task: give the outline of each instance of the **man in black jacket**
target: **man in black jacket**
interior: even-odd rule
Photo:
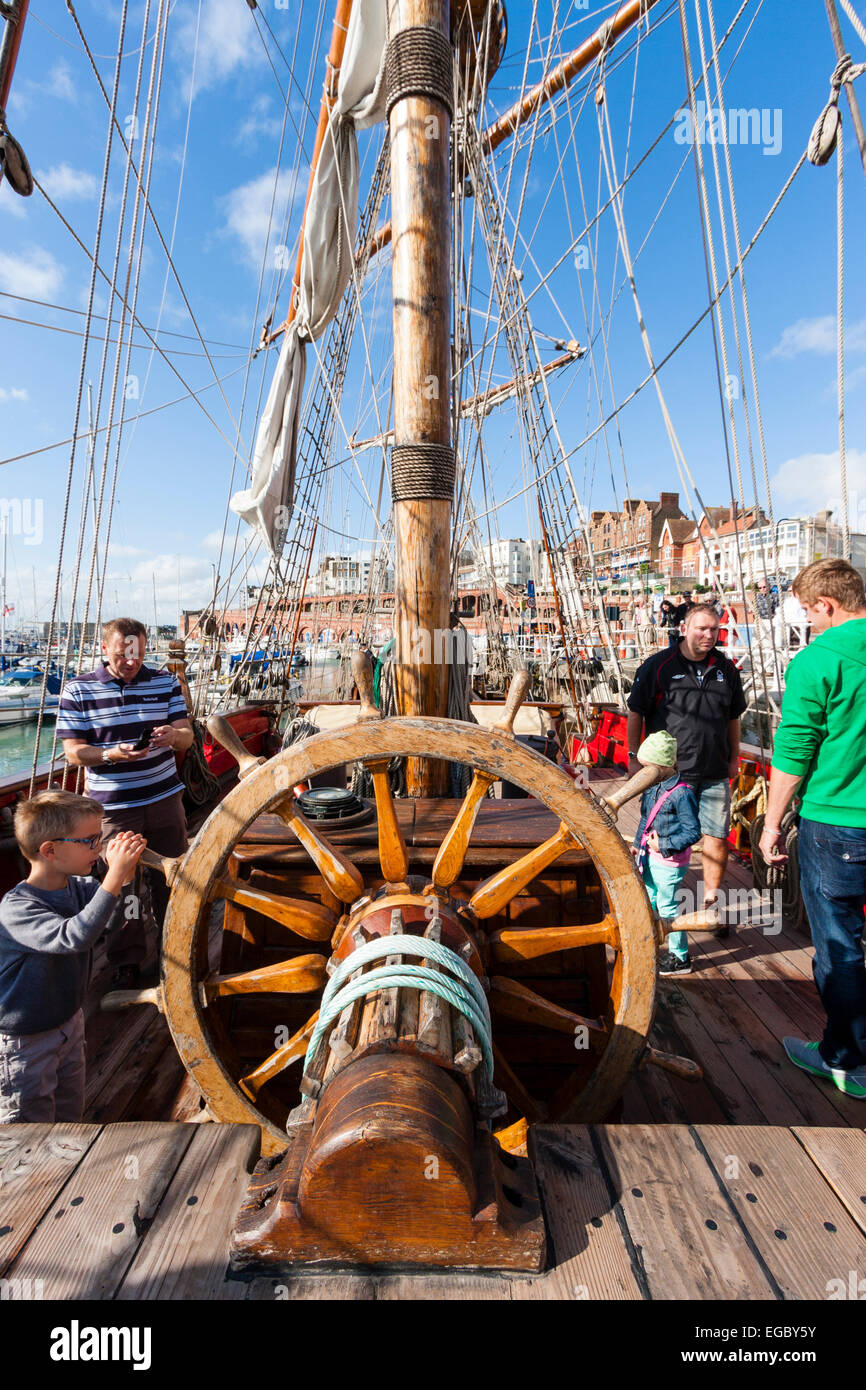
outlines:
[[[630,755],[634,757],[643,737],[663,729],[677,740],[679,775],[695,792],[703,841],[703,871],[706,906],[717,898],[727,864],[730,809],[730,780],[737,775],[740,739],[740,718],[746,706],[739,671],[716,645],[720,619],[711,604],[692,605],[684,619],[684,635],[675,646],[655,654],[639,667],[628,700],[628,736]],[[723,926],[718,934],[727,935],[728,928]]]

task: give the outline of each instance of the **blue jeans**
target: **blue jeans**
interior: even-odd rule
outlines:
[[[800,878],[803,897],[810,922],[815,953],[813,963],[814,978],[828,1022],[819,1050],[823,1060],[830,1066],[851,1070],[866,1065],[866,967],[862,942],[866,901],[866,828],[837,827],[801,818],[799,833]]]

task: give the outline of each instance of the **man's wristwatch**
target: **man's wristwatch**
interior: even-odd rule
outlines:
[[[101,762],[106,763],[113,761],[110,757],[110,749],[106,747],[102,749]]]

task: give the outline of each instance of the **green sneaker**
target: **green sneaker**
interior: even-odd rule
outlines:
[[[800,1068],[814,1075],[833,1082],[840,1091],[855,1098],[866,1100],[866,1066],[848,1071],[838,1068],[831,1068],[820,1055],[818,1041],[807,1042],[794,1037],[784,1037],[783,1044],[785,1051],[790,1060]]]

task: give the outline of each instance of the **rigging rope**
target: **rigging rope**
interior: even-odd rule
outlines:
[[[107,200],[108,182],[114,130],[114,123],[110,120],[107,134],[88,295],[87,312],[76,393],[72,443],[68,467],[63,509],[61,518],[59,548],[54,592],[46,644],[49,656],[53,642],[60,592],[63,554],[65,545],[69,506],[83,397],[89,337],[95,298],[96,272],[100,252],[103,224]],[[36,728],[28,796],[32,797],[34,792],[41,734],[44,718],[50,660],[46,660]],[[112,96],[110,102],[112,113],[116,111],[129,0],[122,0]]]

